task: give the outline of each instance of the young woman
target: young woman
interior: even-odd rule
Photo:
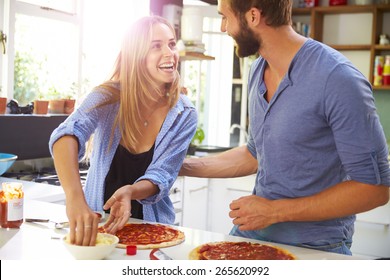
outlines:
[[[186,96],[180,94],[179,75],[177,70],[179,58],[174,30],[167,20],[156,16],[141,18],[131,26],[124,39],[110,79],[93,90],[74,113],[67,118],[52,134],[49,144],[60,181],[66,196],[66,209],[70,224],[70,238],[72,243],[83,245],[94,245],[99,221],[94,211],[110,210],[110,214],[105,227],[107,231],[113,233],[124,226],[130,217],[165,223],[173,223],[175,216],[173,206],[169,198],[169,191],[175,180],[197,126],[197,115],[195,109]],[[84,191],[80,182],[78,162],[86,155],[86,144],[89,138],[93,139],[89,170]]]

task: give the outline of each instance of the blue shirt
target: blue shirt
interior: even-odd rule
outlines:
[[[321,43],[309,39],[296,54],[290,65],[287,73],[281,82],[269,104],[265,98],[266,88],[263,78],[267,62],[260,57],[252,65],[249,80],[249,109],[250,123],[248,149],[259,162],[254,194],[272,200],[310,196],[345,180],[353,180],[364,183],[390,185],[390,172],[388,160],[388,150],[385,137],[375,106],[371,86],[367,80],[343,55]],[[355,215],[332,220],[313,222],[294,222],[278,223],[261,230],[241,232],[236,228],[232,233],[252,238],[270,240],[277,242],[295,244],[324,240],[330,243],[351,239],[354,229]]]
[[[119,128],[116,126],[111,148],[109,145],[113,124],[119,108],[119,102],[95,108],[108,99],[108,95],[94,90],[87,96],[78,109],[53,131],[49,143],[51,153],[54,142],[64,135],[74,135],[79,140],[79,160],[83,159],[86,149],[86,143],[94,133],[93,150],[84,190],[88,205],[95,211],[102,211],[104,203],[104,182],[121,138]],[[168,113],[155,142],[155,147],[152,161],[144,175],[136,181],[148,180],[158,186],[159,192],[153,196],[140,201],[143,205],[144,220],[172,224],[175,218],[174,208],[169,197],[169,191],[177,176],[192,138],[195,133],[197,125],[197,113],[194,107],[186,96],[180,95],[178,102]]]

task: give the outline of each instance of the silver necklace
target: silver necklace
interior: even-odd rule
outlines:
[[[145,119],[143,124],[145,128],[146,127],[149,125],[149,121],[148,121],[151,117],[157,108],[159,106],[156,106],[156,107],[148,117],[148,118]],[[158,103],[157,101],[157,105],[159,105],[161,101],[162,98],[165,97],[169,97],[170,95],[168,91],[165,95],[165,96],[160,97]]]

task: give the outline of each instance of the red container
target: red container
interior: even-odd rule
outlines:
[[[329,0],[329,6],[345,5],[347,5],[347,0]]]
[[[383,85],[390,85],[390,75],[383,75]]]
[[[318,6],[319,4],[319,0],[305,0],[305,7],[311,7]]]
[[[22,185],[17,183],[3,183],[3,190],[0,190],[0,228],[19,228],[23,222],[23,205],[24,193],[22,189]]]

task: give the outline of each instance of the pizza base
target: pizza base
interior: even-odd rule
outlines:
[[[142,250],[147,249],[151,249],[164,248],[174,246],[180,244],[185,241],[185,237],[183,232],[179,231],[179,233],[176,239],[168,242],[164,242],[156,244],[145,244],[147,245],[141,244],[134,244],[138,247],[136,248]],[[119,248],[126,249],[127,246],[131,244],[126,244],[118,243],[116,247]]]
[[[202,257],[202,253],[200,253],[200,250],[205,246],[212,245],[218,245],[229,244],[229,243],[233,245],[237,243],[243,243],[241,242],[221,241],[223,242],[216,242],[206,243],[199,246],[190,251],[189,256],[189,260],[204,260]],[[298,259],[292,254],[288,251],[279,247],[268,245],[256,243],[245,242],[245,243],[249,243],[254,246],[260,246],[258,245],[270,247],[277,249],[280,253],[294,260]],[[240,260],[240,258],[236,258],[235,260]],[[263,259],[267,259],[265,258],[260,258]]]
[[[142,230],[142,226],[148,227],[152,226],[161,227],[175,232],[175,237],[171,240],[158,243],[142,244],[137,244],[137,242],[121,243],[121,241],[120,240],[116,247],[125,249],[129,245],[133,245],[137,246],[137,249],[152,249],[169,247],[177,245],[185,241],[185,236],[183,232],[167,225],[162,224],[142,223],[127,223],[123,229],[118,231],[115,235],[121,240],[121,236],[120,235],[122,230],[126,228],[126,226],[133,225],[139,225]],[[104,230],[102,227],[100,229]]]

